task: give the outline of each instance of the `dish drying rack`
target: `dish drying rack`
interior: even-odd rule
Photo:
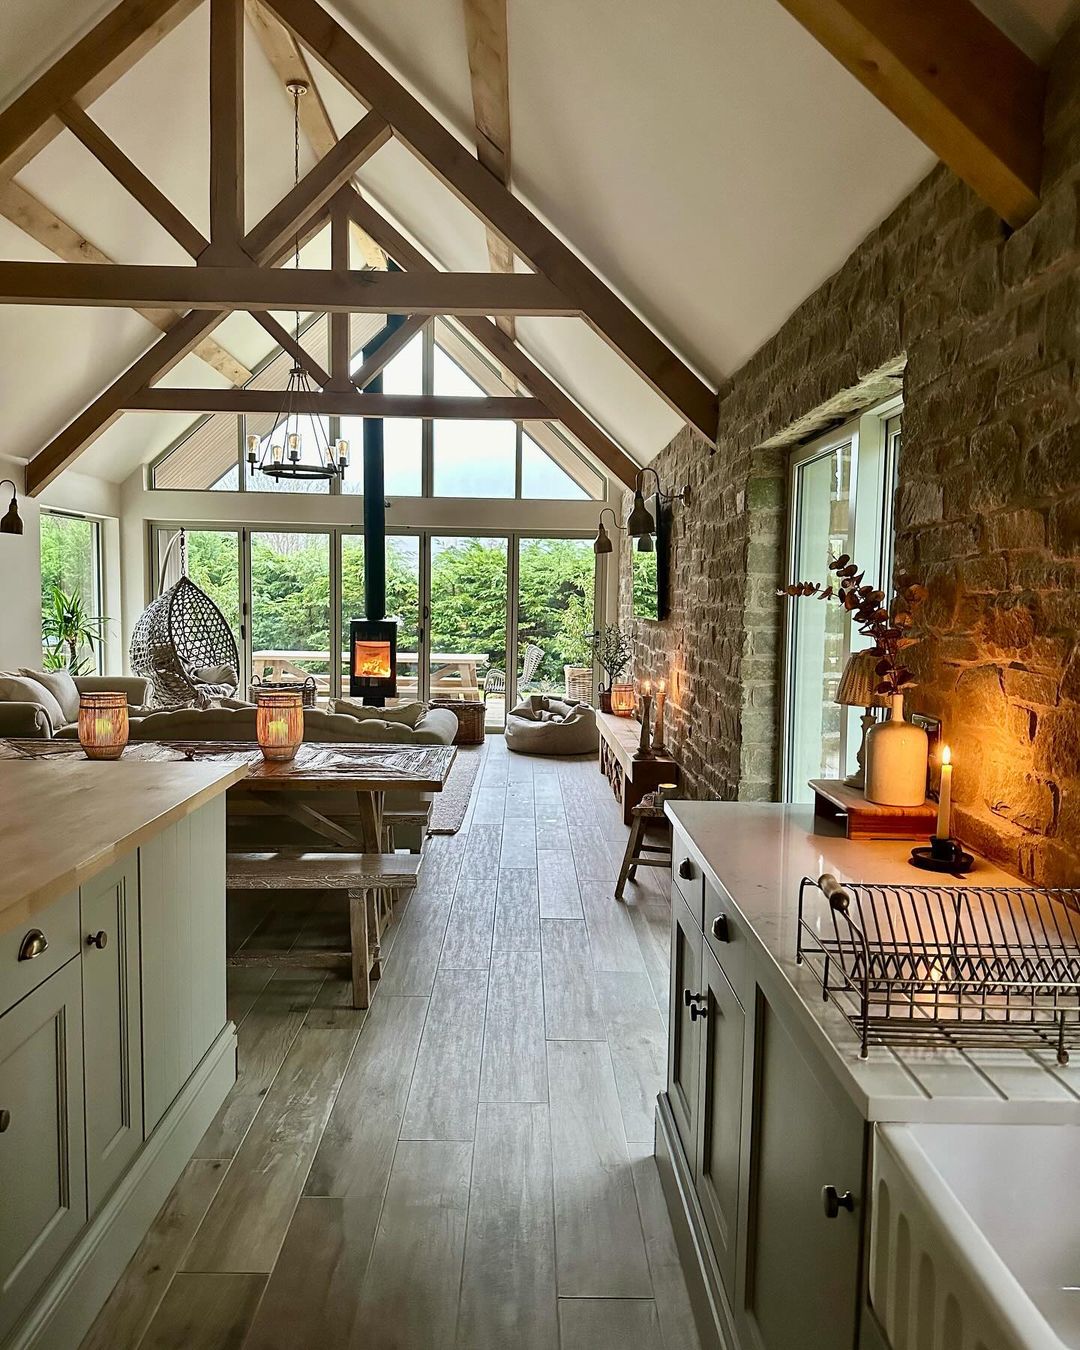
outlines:
[[[862,1059],[872,1045],[924,1046],[943,1043],[955,1047],[1050,1049],[1061,1065],[1068,1062],[1070,1048],[1080,1044],[1080,890],[1007,887],[843,884],[827,873],[815,881],[805,876],[800,884],[797,959],[820,978],[824,1000],[832,1000],[858,1035]],[[827,902],[827,917],[811,919],[808,904],[819,892]]]

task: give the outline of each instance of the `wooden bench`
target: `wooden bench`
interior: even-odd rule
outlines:
[[[633,823],[633,809],[644,796],[664,784],[677,784],[679,780],[679,767],[667,754],[655,754],[645,759],[635,759],[640,737],[640,724],[637,720],[597,711],[596,718],[600,738],[599,751],[599,769],[608,779],[615,797],[621,803],[623,823],[630,827]]]
[[[228,852],[226,863],[226,889],[231,890],[345,891],[349,903],[350,952],[306,951],[299,955],[289,954],[288,964],[351,970],[354,1007],[364,1009],[370,1005],[371,982],[381,977],[381,939],[397,891],[415,889],[421,859],[417,855],[369,854],[294,850],[277,852]],[[282,963],[281,951],[241,951],[227,958],[231,965],[262,965]]]
[[[382,817],[384,835],[383,840],[383,849],[393,853],[395,845],[395,826],[418,826],[420,831],[421,845],[427,836],[433,806],[429,803],[423,807],[411,810],[384,809]],[[419,853],[421,849],[414,849],[409,852]]]

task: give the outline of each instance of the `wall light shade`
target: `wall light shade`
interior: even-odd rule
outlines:
[[[127,694],[118,692],[89,692],[81,694],[78,721],[78,738],[87,758],[93,760],[115,760],[120,758],[128,742],[129,730]]]
[[[303,738],[304,721],[302,695],[300,691],[261,691],[257,693],[256,734],[258,743],[265,759],[269,761],[288,761],[294,758]]]
[[[609,554],[612,552],[612,542],[601,520],[598,526],[597,534],[593,544],[594,554],[598,555]]]
[[[17,493],[15,485],[12,480],[5,479],[0,481],[0,488],[5,484],[10,485],[12,490],[11,502],[8,509],[0,519],[0,533],[16,535],[23,534],[23,523],[18,511],[17,502]]]
[[[643,553],[655,553],[655,542],[652,533],[647,532],[642,534],[637,538],[636,545],[636,551]]]
[[[626,526],[628,534],[632,537],[655,534],[656,523],[651,514],[645,505],[641,489],[637,488],[635,492],[633,507]]]

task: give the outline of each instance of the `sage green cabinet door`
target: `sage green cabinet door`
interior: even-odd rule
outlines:
[[[745,1345],[756,1350],[854,1350],[859,1293],[860,1235],[863,1219],[864,1123],[855,1106],[809,1048],[798,1043],[764,997],[758,996],[755,1042],[755,1095],[749,1183],[748,1248],[744,1305]],[[850,1205],[827,1212],[823,1190],[829,1186]]]
[[[702,958],[703,991],[707,999],[701,1039],[701,1061],[698,1102],[698,1147],[694,1164],[696,1189],[715,1255],[730,1298],[733,1294],[737,1236],[739,1172],[742,1123],[745,1014],[712,951],[706,945]]]
[[[142,1104],[138,865],[134,854],[96,877],[80,889],[80,904],[83,938],[84,1054],[88,1207],[91,1216],[141,1145],[143,1137]]]
[[[1,1342],[86,1221],[85,1156],[83,1134],[83,1078],[80,962],[73,959],[0,1018],[0,1256],[0,1338]]]
[[[701,989],[701,964],[704,941],[700,927],[677,891],[673,889],[671,905],[672,924],[671,975],[669,1013],[668,1078],[667,1090],[673,1116],[688,1160],[694,1160],[696,1145],[702,1020],[698,1014],[705,1001],[697,1002]]]

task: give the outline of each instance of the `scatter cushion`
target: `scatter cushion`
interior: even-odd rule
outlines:
[[[235,688],[238,682],[237,672],[231,666],[224,665],[220,666],[196,668],[192,673],[198,682],[217,686],[223,686],[230,685]]]
[[[50,692],[62,711],[64,721],[69,723],[78,720],[80,701],[79,691],[70,673],[64,670],[46,672],[21,668],[19,674],[37,682]]]
[[[379,707],[368,706],[357,700],[346,698],[341,698],[333,701],[332,712],[347,714],[362,720],[376,720],[403,724],[414,729],[425,711],[425,704],[419,701],[404,703],[395,706]]]
[[[35,703],[43,708],[54,732],[64,725],[67,721],[59,704],[49,690],[45,686],[30,678],[19,674],[0,673],[0,700],[6,702]]]

